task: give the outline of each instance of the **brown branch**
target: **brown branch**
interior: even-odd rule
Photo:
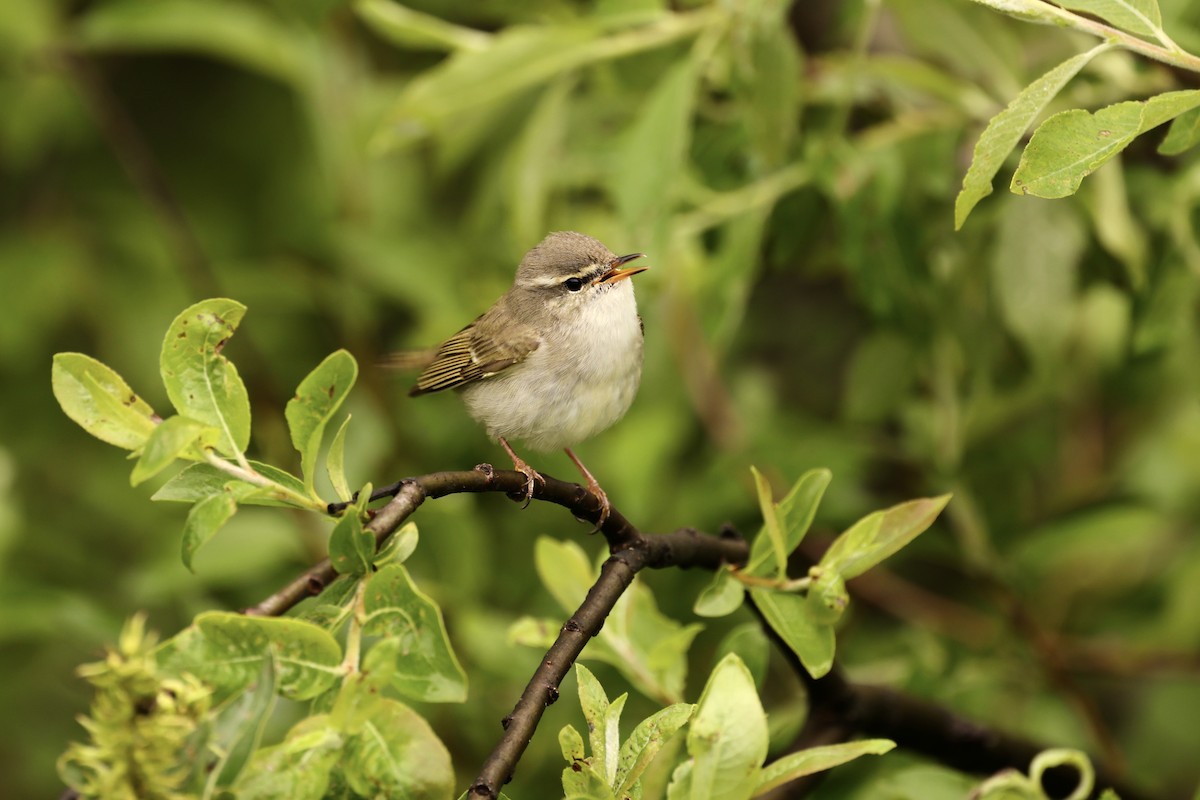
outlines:
[[[481,464],[473,470],[438,472],[405,479],[373,493],[372,500],[393,495],[392,501],[377,511],[365,528],[374,533],[379,546],[426,500],[454,494],[496,492],[523,499],[526,477],[515,470],[496,471],[489,464]],[[318,594],[336,578],[337,574],[328,559],[324,559],[263,601],[243,610],[246,614],[256,616],[279,616],[304,599]],[[595,497],[582,486],[559,480],[542,473],[545,482],[536,482],[533,497],[565,507],[577,518],[594,524],[599,519],[600,507]],[[616,552],[629,546],[641,536],[619,511],[613,508],[599,531],[607,540],[611,552]],[[346,507],[345,503],[330,504],[329,513],[336,514]]]
[[[502,722],[504,732],[467,793],[472,797],[495,800],[528,746],[546,707],[557,700],[559,685],[640,569],[696,566],[708,569],[744,562],[749,549],[731,530],[717,537],[685,528],[668,534],[644,536],[614,508],[600,531],[608,542],[611,555],[578,611],[565,623],[509,715]],[[1047,746],[970,721],[935,703],[893,689],[849,682],[837,666],[826,676],[813,680],[794,653],[763,623],[806,687],[811,708],[795,749],[842,741],[860,735],[890,738],[903,748],[964,772],[986,774],[1009,768],[1027,771],[1032,758]],[[522,500],[526,476],[513,470],[497,471],[485,463],[474,470],[436,473],[406,479],[377,492],[375,497],[393,496],[367,525],[381,545],[427,499],[460,493],[501,492]],[[328,585],[337,575],[325,560],[246,613],[277,616]],[[577,518],[595,523],[599,516],[599,503],[584,487],[545,476],[545,483],[535,485],[534,498],[564,506]],[[1097,790],[1112,786],[1124,800],[1151,800],[1151,796],[1127,784],[1111,765],[1096,764]],[[1054,796],[1068,795],[1079,777],[1070,769],[1047,772],[1044,787]],[[777,798],[804,796],[813,786],[813,779],[802,779],[779,788],[767,796]],[[329,511],[336,514],[345,504],[333,504]]]
[[[628,546],[612,555],[602,567],[600,576],[577,611],[563,626],[557,639],[545,655],[510,715],[501,722],[505,729],[501,740],[485,762],[476,780],[468,791],[468,796],[495,800],[530,741],[545,709],[558,699],[558,687],[590,638],[598,634],[606,618],[639,571],[646,567],[702,567],[716,570],[721,564],[745,562],[749,549],[741,538],[715,537],[686,528],[668,534],[636,537]]]
[[[964,772],[986,775],[1012,768],[1026,773],[1033,758],[1050,746],[979,724],[933,702],[886,687],[850,682],[837,664],[827,675],[814,680],[793,652],[763,620],[764,629],[804,684],[809,702],[809,715],[792,749],[797,750],[834,741],[844,741],[856,735],[891,739],[901,748],[931,758],[939,764]],[[1123,800],[1152,800],[1152,795],[1127,783],[1118,771],[1093,759],[1096,781],[1092,796],[1097,798],[1104,788],[1113,788]],[[1043,777],[1044,788],[1050,797],[1069,796],[1079,780],[1076,771],[1068,769],[1049,770]],[[781,786],[763,797],[773,800],[806,796],[820,779],[820,773]]]

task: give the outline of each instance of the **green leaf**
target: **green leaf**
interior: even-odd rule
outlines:
[[[198,615],[191,626],[165,644],[158,654],[160,664],[166,669],[178,672],[190,672],[223,693],[230,694],[240,691],[259,679],[266,660],[273,661],[279,694],[297,700],[310,699],[326,691],[341,676],[341,648],[331,634],[316,625],[296,619],[252,617],[234,613],[212,611]]]
[[[142,454],[131,473],[131,485],[135,486],[157,474],[181,457],[208,432],[215,432],[213,428],[197,421],[183,416],[174,416],[165,420],[156,427],[144,446]],[[194,459],[199,457],[198,452],[189,455]]]
[[[237,501],[242,504],[281,507],[295,507],[295,503],[284,500],[271,494],[270,490],[265,490],[233,477],[224,471],[207,463],[197,463],[189,466],[174,476],[152,496],[151,500],[193,503],[223,491],[228,487],[236,486]],[[303,496],[304,488],[299,479],[282,470],[259,462],[249,461],[251,467],[255,472]]]
[[[1096,238],[1108,253],[1122,262],[1132,287],[1139,290],[1145,286],[1149,248],[1146,234],[1139,220],[1142,214],[1135,215],[1130,207],[1129,196],[1126,186],[1124,166],[1120,160],[1114,160],[1095,174],[1091,181],[1092,191],[1088,208],[1093,220],[1093,230]],[[1089,292],[1093,292],[1096,287],[1089,287]]]
[[[621,797],[629,796],[641,775],[675,734],[690,720],[696,706],[685,703],[677,703],[663,708],[640,723],[621,746],[614,783],[616,796]]]
[[[584,665],[576,663],[576,671],[580,703],[588,728],[592,767],[608,786],[613,785],[617,769],[617,761],[620,744],[619,731],[619,718],[628,697],[625,693],[610,703],[601,684]]]
[[[804,666],[815,679],[828,673],[832,666],[835,647],[834,629],[832,625],[819,623],[813,619],[807,598],[788,593],[752,588],[751,597],[768,623],[797,655]]]
[[[90,7],[75,31],[75,39],[86,48],[104,51],[184,51],[201,53],[228,61],[298,86],[303,86],[309,79],[310,41],[301,26],[287,26],[278,18],[253,5],[227,0],[117,0]]]
[[[978,4],[986,6],[1006,15],[1025,21],[1046,24],[1065,24],[1064,19],[1071,19],[1064,12],[1043,0],[972,0]]]
[[[181,548],[181,556],[183,564],[188,570],[192,570],[193,558],[198,549],[210,540],[221,527],[237,512],[237,498],[233,489],[228,486],[224,491],[204,497],[190,509],[185,522]]]
[[[760,510],[764,520],[763,531],[758,535],[761,539],[764,534],[772,549],[775,562],[775,576],[781,579],[786,577],[788,555],[790,551],[786,547],[781,526],[773,499],[769,482],[755,467],[751,466],[751,471],[754,478]]]
[[[413,522],[409,521],[387,539],[376,555],[374,561],[375,567],[382,567],[387,564],[405,562],[415,550],[419,541],[418,527]]]
[[[882,755],[895,748],[895,743],[886,739],[870,739],[846,743],[815,747],[787,755],[766,766],[762,771],[758,785],[755,790],[755,796],[763,794],[776,787],[795,779],[829,769],[851,761],[863,755]]]
[[[1200,140],[1200,107],[1181,114],[1172,121],[1167,133],[1158,148],[1160,154],[1171,156],[1178,155],[1194,147]]]
[[[869,515],[858,522],[836,539],[821,559],[819,567],[837,572],[845,581],[856,577],[901,549],[929,527],[950,500],[951,494],[912,500]]]
[[[789,555],[800,544],[810,527],[825,491],[832,479],[832,474],[828,469],[818,468],[806,472],[798,479],[789,492],[776,506],[775,516],[780,527],[784,552]],[[772,577],[780,574],[777,552],[765,528],[752,541],[749,562],[744,570],[750,574],[762,577]],[[786,568],[786,557],[783,563]]]
[[[1074,11],[1081,11],[1100,18],[1118,28],[1144,36],[1154,36],[1161,31],[1161,14],[1156,0],[1055,0],[1058,5]]]
[[[370,571],[375,552],[376,541],[372,532],[364,530],[357,508],[350,506],[336,523],[330,537],[329,548],[330,562],[338,573],[346,575],[361,575]]]
[[[749,140],[752,164],[760,174],[776,169],[784,163],[799,126],[802,58],[793,33],[786,20],[787,4],[777,3],[760,10],[759,4],[735,5],[740,21],[745,20],[744,30],[736,30],[732,38],[733,90]],[[754,8],[758,13],[746,12]]]
[[[560,167],[566,150],[569,125],[572,117],[570,99],[577,82],[575,74],[566,74],[555,80],[545,88],[525,123],[521,135],[510,149],[508,159],[507,204],[512,237],[516,241],[537,241],[547,229],[547,212],[555,197],[554,192],[561,178]]]
[[[397,563],[387,565],[369,578],[364,594],[364,635],[386,637],[371,648],[365,660],[365,670],[386,673],[392,687],[404,696],[427,702],[461,702],[466,699],[467,679],[452,649],[439,607],[415,587],[405,567]]]
[[[584,64],[593,58],[585,46],[600,33],[595,27],[584,25],[509,26],[493,36],[484,50],[460,50],[440,65],[422,73],[408,84],[388,116],[387,126],[379,135],[377,146],[397,145],[439,130],[458,114],[505,98],[513,93],[536,85]]]
[[[356,734],[347,740],[340,766],[351,789],[362,797],[391,797],[409,800],[442,800],[451,796],[454,783],[454,775],[449,752],[424,718],[415,711],[397,700],[373,695],[356,727]]]
[[[658,608],[652,590],[639,578],[624,594],[618,602],[596,641],[603,644],[603,648],[591,648],[594,656],[614,665],[635,688],[663,703],[677,702],[682,699],[687,674],[688,650],[694,638],[704,627],[699,624],[685,625],[663,614]]]
[[[543,584],[563,609],[569,613],[574,613],[583,601],[589,588],[596,578],[596,573],[586,554],[579,545],[571,541],[562,541],[543,536],[535,542],[535,568]]]
[[[227,787],[236,780],[260,745],[275,705],[277,690],[273,665],[270,660],[265,660],[258,680],[220,711],[214,723],[214,734],[209,747],[220,755],[212,770],[218,773],[216,783],[217,787]]]
[[[236,781],[235,793],[238,800],[278,800],[285,797],[289,800],[324,800],[331,773],[341,758],[345,740],[342,734],[329,724],[328,715],[318,714],[304,719],[291,729],[281,744],[259,750]]]
[[[583,737],[573,725],[568,724],[561,729],[558,738],[562,755],[567,762],[582,761],[586,755]]]
[[[160,369],[168,396],[179,413],[221,430],[215,449],[227,457],[243,454],[250,438],[250,409],[247,393],[234,365],[219,353],[234,333],[245,312],[245,306],[232,300],[218,298],[202,301],[188,308],[173,321],[164,339],[160,360]]]
[[[622,218],[628,223],[643,219],[652,213],[665,212],[674,193],[686,160],[691,134],[691,119],[696,93],[697,67],[690,58],[673,67],[661,78],[621,139],[614,168],[608,171],[610,189]]]
[[[992,192],[992,181],[1007,157],[1036,118],[1071,79],[1096,56],[1115,46],[1106,42],[1061,63],[1024,88],[1002,111],[990,120],[975,146],[972,162],[963,180],[962,188],[955,201],[955,230],[960,229],[971,211],[978,202]]]
[[[1077,298],[1079,266],[1088,245],[1088,237],[1074,205],[1027,198],[1022,200],[1013,199],[1002,204],[998,232],[993,246],[989,265],[992,288],[1003,322],[1037,366],[1049,370],[1060,364],[1070,340],[1074,304]]]
[[[698,703],[687,734],[687,751],[692,758],[691,795],[692,800],[742,800],[749,797],[757,784],[768,746],[767,720],[749,671],[735,654],[728,654],[713,670]]]
[[[96,438],[127,450],[136,450],[144,445],[156,428],[154,410],[132,391],[128,385],[116,372],[97,360],[81,353],[59,353],[54,356],[52,366],[52,386],[53,394],[67,416]]]
[[[405,49],[436,50],[454,51],[459,49],[478,51],[486,48],[491,38],[489,34],[453,24],[435,16],[411,9],[390,0],[357,0],[354,4],[354,12],[372,30],[388,41]]]
[[[355,359],[345,350],[338,350],[327,357],[302,380],[293,398],[287,403],[285,414],[293,446],[301,455],[301,472],[308,495],[315,496],[314,485],[317,459],[326,426],[342,403],[357,379],[358,369]]]
[[[723,656],[728,653],[736,653],[743,661],[755,679],[756,685],[761,688],[765,682],[772,648],[761,624],[757,622],[747,622],[731,630],[718,644],[714,658]]]
[[[345,474],[345,436],[352,415],[347,415],[335,434],[332,440],[326,456],[326,469],[332,486],[336,495],[341,502],[349,502],[352,496]]]
[[[1048,198],[1059,198],[1074,194],[1083,179],[1125,148],[1139,135],[1200,105],[1200,89],[1164,93],[1145,101],[1127,101],[1108,106],[1094,113],[1078,109],[1062,112],[1051,117],[1038,128],[1024,152],[1011,184],[1012,192]]]
[[[721,617],[732,613],[743,605],[745,594],[745,589],[742,583],[735,578],[728,567],[722,567],[716,571],[712,579],[695,601],[693,611],[696,615],[706,617]]]

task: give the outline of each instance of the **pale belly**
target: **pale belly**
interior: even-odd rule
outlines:
[[[546,340],[523,362],[463,388],[462,393],[470,415],[485,426],[490,437],[517,441],[534,450],[547,451],[572,446],[605,430],[625,414],[637,393],[642,367],[642,331],[630,285],[617,287],[574,320],[569,335]]]

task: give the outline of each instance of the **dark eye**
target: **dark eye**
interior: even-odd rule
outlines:
[[[568,291],[574,293],[579,292],[583,287],[583,282],[580,278],[572,277],[565,280],[564,284]]]

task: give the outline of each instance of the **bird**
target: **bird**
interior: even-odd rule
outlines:
[[[454,388],[461,396],[469,413],[503,449],[526,478],[525,499],[527,506],[542,476],[514,451],[510,440],[536,452],[563,449],[585,479],[590,493],[600,502],[599,528],[609,516],[611,507],[606,492],[571,448],[610,427],[628,412],[639,387],[643,364],[643,324],[638,314],[631,277],[646,270],[648,266],[625,266],[645,254],[616,255],[595,238],[572,230],[552,232],[526,253],[518,266],[512,286],[487,311],[442,343],[409,392],[412,397]]]

